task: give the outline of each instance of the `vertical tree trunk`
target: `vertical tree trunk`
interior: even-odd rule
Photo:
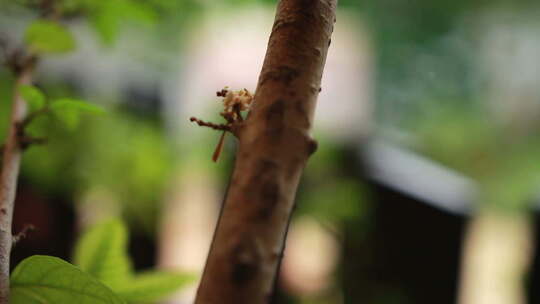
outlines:
[[[309,135],[320,85],[321,78],[335,18],[336,0],[280,0],[253,104],[247,120],[233,128],[233,132],[240,140],[233,174],[197,296],[196,304],[259,303],[269,303],[274,281],[282,254],[287,226],[294,204],[294,198],[301,173],[309,156],[316,150],[317,144]]]
[[[13,94],[13,99],[10,123],[3,151],[2,167],[0,175],[0,304],[9,303],[9,284],[10,256],[12,244],[12,221],[17,182],[22,152],[19,135],[19,125],[23,120],[26,114],[26,104],[20,95],[18,90],[21,85],[29,85],[31,82],[34,63],[29,61],[17,74],[17,79]]]

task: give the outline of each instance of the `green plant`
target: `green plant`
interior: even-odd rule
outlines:
[[[9,259],[14,238],[11,230],[17,182],[23,153],[29,145],[46,142],[45,138],[34,134],[41,129],[32,122],[49,116],[71,130],[75,130],[83,113],[100,114],[105,111],[93,104],[74,98],[49,98],[37,87],[33,85],[34,70],[42,57],[68,53],[76,48],[76,39],[62,20],[63,16],[85,16],[103,42],[110,44],[116,39],[121,21],[128,19],[148,24],[157,19],[155,11],[161,6],[158,2],[144,3],[133,0],[92,1],[84,0],[16,0],[7,2],[0,0],[0,6],[28,10],[36,9],[39,17],[28,25],[24,35],[24,45],[20,47],[15,43],[11,44],[0,34],[0,60],[13,71],[14,79],[11,112],[8,129],[2,148],[2,163],[0,181],[0,303],[7,303],[10,298],[12,303],[72,303],[76,302],[91,303],[112,303],[152,301],[187,281],[187,277],[172,273],[153,272],[144,274],[134,274],[124,250],[127,234],[121,223],[103,225],[106,236],[92,231],[83,237],[81,243],[86,253],[76,253],[76,263],[80,263],[80,268],[54,257],[34,256],[23,261],[13,273],[11,289],[9,275],[10,263]],[[123,275],[109,269],[116,281],[102,276],[106,273],[95,270],[101,262],[122,263]],[[113,260],[105,259],[96,262],[96,258],[108,253],[111,249]],[[99,244],[109,244],[113,247],[94,248],[92,239]],[[115,235],[119,240],[108,239]]]
[[[72,264],[55,257],[38,255],[27,258],[18,265],[12,274],[11,283],[11,304],[40,303],[152,303],[160,300],[174,292],[183,286],[194,281],[196,276],[179,272],[163,271],[148,271],[140,273],[135,273],[130,259],[127,253],[128,231],[123,221],[113,218],[94,225],[82,234],[76,245]]]

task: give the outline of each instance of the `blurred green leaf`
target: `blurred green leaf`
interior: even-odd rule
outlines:
[[[32,51],[39,53],[63,53],[71,51],[75,48],[75,41],[70,31],[61,25],[51,21],[41,20],[37,20],[28,27],[25,36],[25,40]]]
[[[93,276],[114,290],[118,287],[124,285],[132,277],[132,268],[130,260],[127,254],[127,248],[128,234],[127,229],[124,223],[116,218],[96,225],[83,234],[75,246],[74,263],[79,266],[82,270]]]
[[[51,105],[51,109],[55,110],[72,109],[82,112],[94,114],[103,114],[107,112],[101,107],[97,105],[89,103],[85,101],[77,99],[67,98],[62,98],[53,101]]]
[[[535,132],[521,134],[496,122],[487,120],[480,112],[476,112],[466,108],[450,108],[442,111],[433,113],[421,121],[417,122],[417,130],[418,141],[415,147],[423,154],[474,179],[480,187],[480,194],[479,201],[483,207],[498,209],[507,212],[521,211],[529,207],[540,179],[540,163],[537,158],[540,153],[540,136]]]
[[[130,303],[152,303],[161,300],[170,295],[186,284],[193,283],[196,279],[195,275],[183,274],[185,273],[164,272],[154,271],[140,274],[134,277],[132,281],[121,288],[115,290],[121,297]]]
[[[96,32],[97,32],[103,43],[107,45],[111,45],[115,41],[117,34],[119,25],[117,13],[113,10],[109,9],[101,9],[98,13],[94,14],[90,17],[91,24]]]
[[[94,122],[87,128],[81,128],[81,131],[85,131],[87,145],[84,153],[78,155],[78,171],[86,173],[82,177],[84,184],[83,188],[106,188],[122,202],[124,215],[136,223],[136,229],[143,229],[149,233],[154,232],[162,202],[162,195],[175,167],[174,157],[171,150],[166,141],[166,135],[152,123],[140,117],[114,113]],[[125,174],[128,170],[130,174]]]
[[[11,276],[11,288],[10,303],[15,304],[49,304],[72,303],[102,303],[106,304],[125,303],[122,299],[116,295],[107,287],[87,273],[85,273],[75,266],[56,257],[35,255],[24,260],[16,267]]]
[[[69,129],[73,129],[77,127],[79,123],[80,119],[80,115],[84,113],[95,114],[104,114],[105,110],[101,107],[81,100],[66,98],[54,100],[51,104],[50,108],[53,114]]]
[[[34,111],[39,109],[43,107],[45,103],[45,96],[41,90],[34,86],[26,85],[19,87],[20,94],[27,103],[31,111]]]
[[[325,221],[337,222],[350,220],[364,216],[367,211],[365,203],[365,189],[357,180],[334,176],[332,179],[313,187],[302,197],[299,206],[298,214],[308,214],[320,220]]]
[[[143,24],[152,24],[158,19],[153,9],[143,2],[124,0],[109,0],[107,1],[102,1],[92,5],[90,8],[90,21],[95,30],[99,35],[103,43],[110,45],[115,41],[121,26],[125,20],[133,20]]]

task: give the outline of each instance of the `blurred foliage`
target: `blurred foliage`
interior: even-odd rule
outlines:
[[[127,254],[128,231],[125,225],[121,220],[113,218],[102,222],[87,230],[81,237],[75,247],[74,262],[85,272],[91,275],[109,287],[122,298],[129,303],[153,303],[163,299],[183,286],[193,282],[196,278],[192,275],[183,273],[167,271],[147,271],[143,273],[134,273],[131,262]]]
[[[86,192],[96,188],[107,189],[123,207],[124,214],[146,232],[153,232],[156,227],[163,194],[171,173],[177,166],[173,153],[173,146],[165,137],[164,131],[155,117],[140,116],[123,108],[113,109],[108,115],[94,119],[79,115],[81,111],[91,113],[101,113],[100,108],[91,103],[80,101],[72,89],[46,79],[37,87],[28,87],[23,89],[25,96],[30,100],[31,110],[37,110],[43,102],[41,88],[48,93],[47,111],[54,115],[39,115],[27,129],[32,136],[48,138],[48,145],[31,147],[24,155],[21,175],[44,193],[71,193],[74,201]],[[126,0],[94,1],[86,0],[57,0],[56,4],[61,14],[71,20],[84,17],[98,35],[103,43],[110,45],[117,40],[123,29],[144,27],[150,31],[144,33],[154,38],[161,51],[166,48],[176,53],[182,30],[179,26],[198,13],[200,5],[197,1],[174,1],[154,0],[148,1]],[[30,24],[26,33],[26,42],[34,52],[44,53],[69,51],[74,47],[74,40],[67,28],[51,21],[38,20]],[[7,12],[22,14],[25,7],[36,11],[41,10],[42,1],[0,1],[0,7]],[[11,100],[12,76],[0,69],[0,97],[4,100]],[[0,141],[5,135],[10,103],[2,103],[0,111]],[[190,151],[191,146],[183,149],[187,159],[193,160],[196,154]]]
[[[38,110],[44,106],[45,104],[45,97],[42,91],[37,88],[33,86],[25,85],[26,86],[21,86],[19,89],[20,93],[23,98],[27,103],[29,108],[29,111],[32,112]]]
[[[421,152],[434,159],[471,177],[480,184],[480,201],[481,207],[495,208],[508,211],[522,210],[529,206],[536,194],[537,187],[540,183],[540,163],[538,159],[540,152],[540,135],[534,131],[526,135],[517,134],[506,126],[494,122],[486,117],[486,113],[468,108],[461,107],[437,111],[417,124],[418,147]]]
[[[328,137],[317,135],[320,142],[318,150],[309,160],[300,189],[295,216],[309,215],[324,223],[337,224],[347,221],[358,221],[364,219],[369,213],[369,207],[368,192],[365,185],[352,173],[356,171],[355,164],[348,163],[348,159],[344,157],[347,153],[343,149],[342,145],[335,143]]]
[[[40,303],[48,304],[59,303],[92,303],[115,304],[125,303],[122,299],[113,293],[110,289],[88,274],[71,264],[55,257],[35,255],[24,260],[16,267],[11,276],[10,293],[10,303],[17,304]]]
[[[81,118],[81,114],[85,113],[98,114],[104,114],[105,110],[99,106],[89,103],[85,101],[71,98],[62,98],[51,101],[48,107],[51,113],[69,129],[73,130],[79,125]]]
[[[489,112],[489,102],[486,98],[487,83],[492,75],[483,75],[478,63],[483,60],[478,44],[485,32],[479,27],[482,14],[495,10],[501,10],[509,14],[538,10],[538,3],[533,1],[472,1],[436,2],[423,0],[417,1],[385,1],[362,1],[361,11],[368,21],[377,46],[377,78],[376,85],[378,126],[404,132],[413,138],[412,142],[405,143],[431,158],[474,179],[480,187],[479,208],[493,208],[507,212],[524,210],[529,207],[536,194],[535,187],[540,183],[538,155],[540,155],[540,138],[534,134],[536,126],[531,126],[526,134],[509,125],[497,121]]]
[[[96,188],[105,189],[114,196],[123,207],[125,214],[147,232],[154,231],[166,184],[175,166],[175,161],[172,155],[172,149],[157,126],[143,119],[112,110],[106,115],[94,118],[84,117],[81,127],[75,130],[67,130],[47,117],[42,117],[30,126],[33,133],[40,135],[44,133],[50,138],[47,145],[32,148],[25,153],[23,160],[23,174],[44,192],[65,191],[75,192],[81,194]]]
[[[359,10],[364,18],[377,49],[375,56],[377,70],[375,84],[377,104],[376,113],[380,123],[401,128],[407,119],[415,119],[417,114],[425,112],[426,105],[452,103],[458,106],[477,101],[475,97],[483,88],[476,67],[478,46],[474,39],[485,34],[477,31],[478,27],[471,20],[477,21],[483,13],[491,9],[501,8],[506,11],[531,10],[539,6],[533,1],[510,1],[506,0],[492,1],[469,1],[463,0],[448,2],[420,0],[416,1],[393,0],[362,1]]]
[[[157,8],[152,1],[109,0],[105,1],[81,0],[65,0],[60,2],[62,10],[66,13],[77,13],[81,12],[87,16],[92,26],[103,42],[110,45],[116,40],[122,23],[128,21],[132,21],[137,24],[149,25],[154,24],[158,17],[156,10]]]
[[[104,114],[105,110],[99,106],[89,103],[85,101],[71,98],[61,98],[50,101],[46,98],[43,92],[38,88],[34,86],[30,86],[26,85],[19,88],[20,94],[26,102],[29,108],[27,120],[30,125],[34,120],[40,116],[52,114],[56,119],[64,124],[68,129],[72,130],[77,127],[81,119],[82,114]]]
[[[75,193],[82,194],[94,188],[104,188],[114,195],[124,207],[125,214],[141,228],[148,232],[154,231],[163,196],[167,182],[177,165],[171,143],[165,139],[163,131],[155,121],[143,118],[118,110],[110,110],[107,114],[94,117],[76,115],[76,120],[81,120],[80,127],[66,129],[63,124],[72,118],[73,111],[98,112],[103,111],[91,104],[70,98],[58,98],[58,96],[70,96],[67,90],[52,90],[48,95],[53,100],[52,105],[58,102],[58,108],[54,115],[40,115],[28,126],[28,131],[32,136],[48,138],[48,144],[40,146],[33,146],[23,155],[22,175],[38,189],[46,194],[72,193],[74,202],[78,197]],[[9,103],[0,103],[0,107],[6,110],[0,112],[0,124],[3,138],[5,134],[9,112]],[[11,100],[11,91],[9,77],[0,82],[0,97],[5,100]],[[34,94],[40,97],[41,90],[31,90],[25,94]],[[69,116],[57,120],[56,114]],[[205,152],[192,152],[196,155],[203,155]]]
[[[11,296],[10,303],[75,303],[79,302],[90,303],[149,303],[162,300],[183,286],[194,281],[195,277],[189,274],[167,271],[149,271],[142,273],[134,273],[131,261],[127,254],[128,231],[125,225],[120,219],[110,219],[94,226],[87,230],[80,238],[75,247],[74,261],[77,267],[56,257],[46,256],[32,256],[22,261],[14,270],[11,277]]]
[[[495,123],[487,115],[477,95],[483,88],[475,69],[474,42],[466,18],[474,18],[485,8],[504,5],[511,9],[530,5],[533,1],[416,1],[394,0],[370,1],[339,0],[339,6],[357,13],[366,20],[376,47],[376,100],[379,123],[411,132],[416,141],[410,146],[439,162],[472,177],[481,186],[479,199],[483,207],[509,211],[524,210],[540,179],[539,173],[540,138],[533,134],[516,134],[506,126]],[[107,115],[97,117],[81,116],[79,126],[66,114],[66,119],[42,116],[31,125],[30,132],[35,135],[49,137],[49,144],[30,148],[24,156],[22,176],[46,194],[53,192],[68,193],[76,201],[86,193],[98,189],[106,189],[122,207],[123,215],[134,224],[148,232],[154,232],[164,194],[174,173],[195,170],[221,174],[225,181],[228,177],[234,156],[231,137],[218,165],[211,163],[211,155],[220,134],[196,127],[181,135],[180,143],[173,143],[158,114],[159,108],[141,116],[129,110],[134,100],[98,100],[90,101],[105,104],[125,103],[125,107],[109,107]],[[217,5],[237,7],[262,4],[274,7],[276,0],[231,0],[218,3],[193,0],[172,1],[168,0],[59,0],[61,11],[67,18],[66,25],[82,20],[90,26],[102,44],[111,47],[128,31],[149,37],[149,50],[126,50],[126,56],[132,56],[133,52],[145,52],[141,57],[168,69],[174,61],[164,59],[162,54],[167,53],[176,61],[182,48],[183,33],[196,30],[190,22]],[[359,169],[346,155],[343,146],[324,136],[317,136],[320,141],[319,149],[309,161],[298,195],[296,216],[308,215],[334,227],[346,222],[354,233],[366,233],[363,228],[370,216],[369,193],[353,172]],[[108,269],[122,277],[132,270],[124,250],[128,232],[121,222],[110,221],[89,230],[77,245],[76,262],[97,277],[108,277],[101,270],[109,259],[115,259],[120,269]],[[167,274],[135,274],[129,285],[105,279],[124,298],[150,301],[155,294],[172,290],[181,285],[185,278]],[[27,35],[26,41],[38,51],[45,52],[67,50],[75,46],[63,28],[38,26],[34,31],[46,33]],[[77,93],[61,84],[40,80],[40,87],[52,101],[69,95],[71,100],[77,100]],[[0,100],[11,100],[12,78],[0,69]],[[20,9],[19,4],[38,6],[39,0],[0,0],[0,7]],[[402,303],[404,298],[398,290],[387,290],[380,303]],[[9,102],[1,102],[0,107],[0,139],[5,132]],[[40,39],[48,35],[58,42],[44,48]],[[35,97],[34,107],[39,107],[39,97]],[[73,128],[67,129],[62,125],[62,120]],[[103,253],[96,247],[109,249]],[[351,303],[362,300],[347,299]],[[190,140],[197,136],[197,143]]]
[[[14,82],[11,74],[4,70],[0,66],[0,100],[4,101],[0,103],[0,142],[3,143],[5,138],[8,127],[9,115],[11,107],[12,93]]]
[[[128,232],[124,224],[119,220],[112,219],[101,223],[87,230],[79,239],[75,247],[73,260],[74,264],[81,268],[85,272],[93,276],[114,290],[129,280],[132,275],[133,269],[132,264],[127,254]]]
[[[81,178],[83,187],[87,189],[94,187],[107,189],[118,198],[125,208],[126,215],[138,222],[148,231],[154,230],[166,184],[175,168],[175,161],[170,143],[164,137],[163,131],[153,124],[140,118],[119,113],[115,113],[104,119],[97,119],[86,127],[84,131],[86,138],[84,153],[80,155],[77,171]]]
[[[65,53],[74,50],[76,45],[75,40],[71,33],[66,28],[55,22],[46,20],[37,20],[28,26],[25,36],[25,40],[30,51],[37,54],[48,53]]]
[[[118,288],[115,292],[129,303],[155,303],[177,291],[182,287],[188,284],[195,282],[196,276],[172,272],[158,271],[148,271],[146,272],[138,273],[129,283]]]

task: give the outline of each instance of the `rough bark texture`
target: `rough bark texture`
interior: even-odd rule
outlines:
[[[20,141],[19,125],[23,120],[26,114],[26,104],[18,92],[18,88],[23,85],[27,85],[31,84],[33,64],[28,64],[18,72],[17,81],[14,91],[10,124],[7,135],[3,153],[2,169],[0,175],[0,304],[8,303],[9,299],[9,284],[10,256],[13,238],[12,233],[12,221],[17,182],[22,152]]]
[[[233,174],[197,296],[196,304],[233,303],[237,304],[248,303],[253,304],[269,302],[278,265],[282,255],[287,224],[292,212],[296,190],[302,171],[309,156],[316,150],[317,144],[309,135],[327,52],[334,23],[337,0],[280,0],[253,104],[247,120],[232,129],[240,141]]]

